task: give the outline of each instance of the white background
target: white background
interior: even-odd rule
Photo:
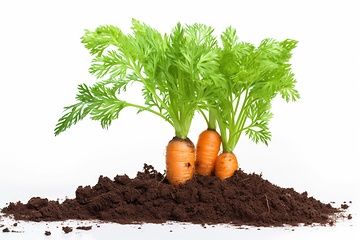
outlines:
[[[241,168],[246,172],[262,173],[264,178],[282,187],[291,187],[300,192],[307,191],[310,195],[324,202],[334,201],[338,204],[344,201],[352,201],[354,212],[357,205],[359,184],[358,169],[355,165],[360,158],[360,136],[358,113],[360,98],[359,70],[360,66],[359,8],[355,0],[323,1],[200,1],[190,0],[174,1],[146,0],[118,1],[13,1],[0,2],[0,208],[12,201],[26,201],[35,195],[52,199],[74,198],[77,185],[95,185],[100,174],[113,178],[117,174],[127,174],[133,178],[145,163],[152,164],[159,172],[165,169],[164,151],[167,143],[174,135],[173,128],[161,119],[148,113],[136,114],[136,109],[125,109],[108,130],[102,130],[99,123],[85,119],[57,137],[53,135],[55,125],[62,112],[63,107],[74,103],[78,83],[92,84],[96,79],[87,72],[92,57],[79,41],[85,29],[93,30],[100,25],[113,24],[130,33],[131,18],[145,22],[163,33],[170,31],[177,22],[188,24],[198,22],[213,26],[219,35],[229,24],[236,28],[241,40],[257,44],[263,39],[269,37],[279,40],[290,38],[300,41],[292,57],[293,70],[298,81],[297,87],[302,98],[294,103],[287,103],[279,98],[275,100],[273,106],[274,117],[270,126],[273,137],[268,147],[250,142],[244,136],[235,150]],[[357,225],[357,214],[353,212],[354,219],[347,224],[353,227],[320,228],[310,232],[316,236],[336,236],[335,232],[351,234]],[[252,236],[259,239],[270,230],[246,232],[229,228],[216,229],[236,236]],[[196,115],[189,136],[195,144],[199,133],[207,127],[200,116]],[[286,230],[273,230],[274,239],[286,239]],[[147,236],[153,229],[160,231],[165,228],[154,225],[141,232]],[[306,235],[307,230],[291,232],[292,239]],[[188,227],[188,233],[201,231],[202,227]],[[112,228],[114,232],[119,231],[119,226]],[[98,234],[107,234],[105,229]]]

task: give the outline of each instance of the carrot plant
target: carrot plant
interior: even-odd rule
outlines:
[[[273,39],[264,39],[258,47],[246,42],[240,42],[234,28],[230,27],[221,34],[222,46],[220,56],[220,71],[223,76],[224,83],[227,87],[227,93],[217,101],[218,106],[211,110],[215,117],[219,126],[222,142],[222,152],[218,157],[215,164],[215,174],[219,177],[223,179],[231,176],[238,167],[238,163],[236,157],[233,152],[240,138],[243,134],[247,135],[250,139],[256,143],[261,142],[267,145],[271,138],[271,133],[269,129],[269,122],[273,115],[271,112],[271,102],[278,94],[287,101],[296,101],[300,96],[298,92],[295,88],[296,81],[290,65],[291,51],[296,47],[297,41],[289,39],[282,41],[277,41]]]
[[[89,115],[92,120],[100,121],[102,127],[107,128],[111,125],[112,121],[118,118],[120,111],[127,107],[137,108],[139,112],[146,111],[156,115],[164,120],[173,127],[175,136],[168,144],[166,154],[166,169],[168,181],[175,186],[185,182],[192,177],[194,172],[195,150],[193,143],[188,138],[188,134],[195,111],[207,109],[210,105],[211,99],[217,98],[223,87],[222,76],[219,72],[219,55],[220,51],[217,45],[217,39],[213,35],[213,29],[205,25],[197,24],[183,26],[179,23],[173,28],[170,34],[161,34],[156,30],[145,24],[133,19],[132,24],[132,33],[126,35],[117,27],[111,25],[98,27],[95,31],[86,30],[84,36],[80,39],[93,57],[89,71],[96,77],[97,81],[91,86],[84,84],[79,85],[75,103],[64,108],[64,115],[58,120],[54,132],[56,136]],[[142,88],[143,104],[136,104],[121,98],[122,94],[133,83],[140,84]]]

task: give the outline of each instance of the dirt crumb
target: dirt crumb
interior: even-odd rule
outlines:
[[[92,226],[79,226],[75,229],[81,230],[83,230],[87,231],[92,229]]]
[[[349,205],[345,203],[343,204],[341,204],[341,208],[344,209],[348,209],[349,207]]]
[[[65,234],[69,233],[73,231],[73,228],[72,227],[64,226],[66,227],[62,227],[62,231],[63,230]]]

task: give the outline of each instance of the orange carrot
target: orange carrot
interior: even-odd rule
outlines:
[[[215,175],[221,179],[224,179],[229,177],[233,175],[233,174],[238,168],[238,162],[236,157],[234,153],[230,152],[224,152],[218,156],[215,163]]]
[[[205,175],[209,176],[213,174],[215,166],[215,162],[220,150],[221,140],[220,136],[216,130],[209,129],[202,132],[199,137],[196,147],[196,153],[195,172],[198,174]]]
[[[190,139],[182,139],[178,137],[174,137],[169,143],[166,149],[166,172],[167,178],[170,184],[177,186],[184,183],[188,180],[191,179],[194,173],[195,165],[194,166],[195,158],[195,148],[193,144]]]

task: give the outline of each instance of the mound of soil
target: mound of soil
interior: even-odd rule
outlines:
[[[269,226],[281,226],[285,224],[293,225],[306,224],[334,224],[336,214],[342,210],[308,196],[307,192],[299,193],[291,188],[282,188],[271,183],[257,174],[247,174],[240,169],[231,177],[223,181],[215,177],[197,175],[186,183],[177,187],[170,186],[164,175],[158,172],[151,166],[145,164],[143,171],[139,172],[133,180],[126,175],[117,175],[113,180],[103,176],[99,177],[98,183],[94,186],[78,186],[75,199],[67,199],[62,202],[49,200],[45,198],[33,197],[25,204],[20,202],[7,204],[9,205],[1,210],[4,214],[13,215],[16,220],[43,221],[61,221],[70,219],[89,220],[98,220],[109,221],[123,224],[138,223],[164,223],[168,221],[175,221],[202,224],[215,224],[224,223],[236,225]]]

